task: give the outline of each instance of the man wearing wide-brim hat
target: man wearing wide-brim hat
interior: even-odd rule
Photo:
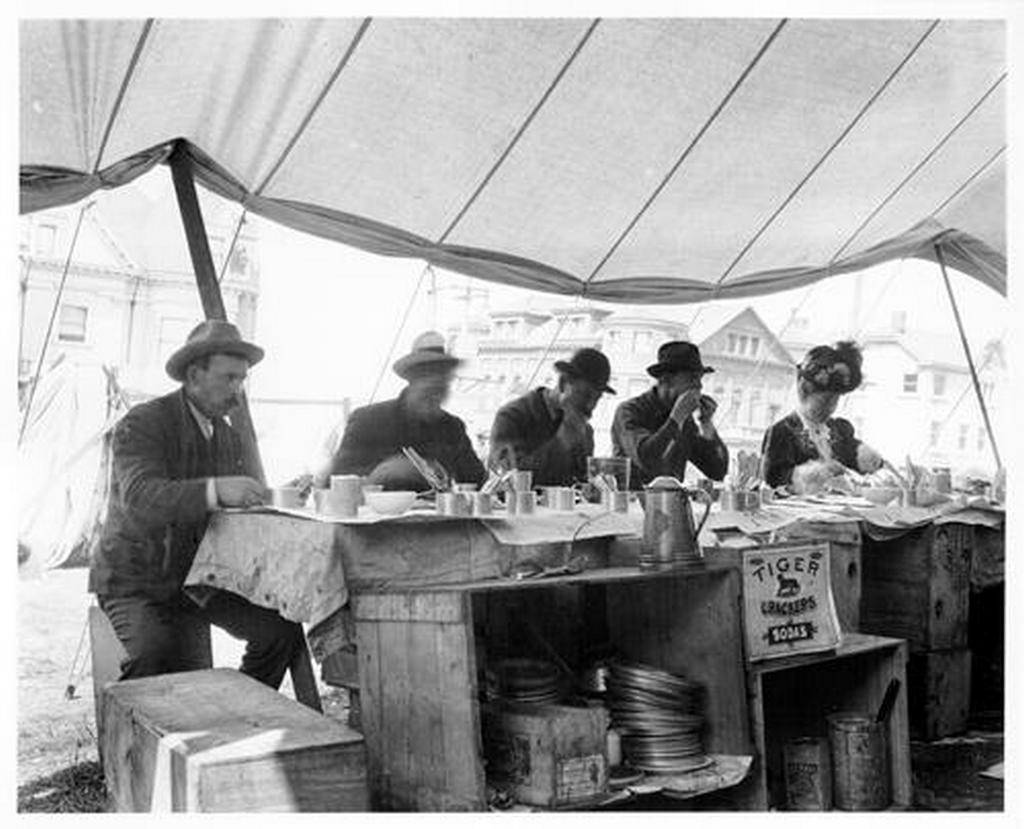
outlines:
[[[657,382],[655,386],[637,397],[624,401],[616,410],[612,428],[613,455],[631,459],[631,486],[636,487],[662,475],[684,479],[687,463],[693,463],[708,479],[723,480],[728,468],[728,452],[712,422],[717,405],[712,398],[701,393],[703,375],[715,370],[704,365],[698,347],[687,341],[670,341],[659,348],[656,362],[646,369]]]
[[[244,450],[240,436],[224,417],[238,404],[248,369],[263,358],[263,349],[243,339],[235,325],[211,319],[196,326],[185,344],[171,355],[166,365],[167,374],[182,385],[176,391],[134,406],[116,425],[111,439],[112,463],[108,512],[90,568],[89,585],[127,652],[120,678],[125,679],[210,667],[209,626],[210,622],[247,641],[241,671],[277,689],[298,649],[306,647],[302,627],[229,591],[208,588],[202,608],[183,593],[182,588],[211,514],[221,508],[254,506],[264,502],[266,491],[255,459]]]
[[[495,417],[490,436],[490,465],[496,468],[532,470],[534,485],[566,486],[586,481],[587,458],[593,455],[594,447],[593,429],[589,422],[594,409],[603,394],[616,392],[608,385],[611,371],[607,357],[597,349],[583,348],[576,351],[568,361],[560,360],[553,363],[558,375],[557,388],[539,387],[501,407]]]
[[[338,451],[317,477],[322,485],[331,474],[357,474],[389,490],[424,491],[430,484],[403,453],[403,448],[409,447],[430,463],[440,465],[453,481],[480,484],[484,476],[483,466],[473,449],[462,420],[444,410],[443,406],[449,395],[456,368],[462,361],[447,352],[442,335],[430,330],[416,337],[410,352],[396,361],[392,370],[408,383],[397,398],[355,409],[348,418]]]

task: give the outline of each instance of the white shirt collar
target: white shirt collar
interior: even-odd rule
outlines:
[[[205,438],[208,440],[212,439],[214,430],[213,421],[198,409],[191,400],[186,397],[187,404],[196,422]]]

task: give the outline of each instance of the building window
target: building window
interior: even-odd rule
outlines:
[[[737,349],[737,338],[735,334],[728,334],[728,340],[727,351],[730,353],[736,353]]]
[[[738,339],[739,341],[739,355],[745,355],[746,353],[748,338],[746,335],[740,335]]]
[[[767,425],[772,425],[778,421],[781,410],[781,407],[777,404],[772,404],[767,407],[768,414],[767,421]]]
[[[42,255],[53,255],[56,247],[57,229],[56,225],[48,224],[39,224],[36,230],[35,253]]]
[[[929,446],[934,448],[938,446],[942,423],[937,421],[931,421],[930,433]]]
[[[729,417],[731,422],[736,423],[738,420],[739,413],[742,406],[743,398],[743,392],[742,388],[733,388],[731,397]]]
[[[58,340],[66,342],[85,342],[86,336],[88,308],[82,306],[62,304],[59,311],[58,334]]]
[[[938,371],[933,374],[933,394],[937,397],[941,397],[945,395],[947,375]]]
[[[752,358],[758,356],[760,342],[758,337],[750,337],[750,355]]]
[[[917,393],[918,379],[918,375],[915,373],[908,373],[903,375],[903,379],[902,383],[903,387],[903,392],[913,394]]]
[[[969,431],[969,426],[966,424],[961,424],[959,428],[958,443],[958,448],[961,450],[965,450],[967,446]]]
[[[754,426],[759,422],[758,417],[760,413],[761,397],[760,391],[753,390],[750,395],[748,417],[748,425]]]

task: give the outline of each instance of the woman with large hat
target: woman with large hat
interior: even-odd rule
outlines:
[[[842,475],[845,468],[864,473],[876,472],[884,462],[879,453],[855,437],[854,429],[848,420],[834,416],[840,397],[858,388],[862,381],[862,352],[853,341],[840,341],[832,346],[820,345],[810,349],[797,369],[797,386],[798,404],[796,410],[772,426],[765,434],[762,445],[762,464],[764,481],[772,487],[785,486],[799,493],[820,491],[830,479]]]

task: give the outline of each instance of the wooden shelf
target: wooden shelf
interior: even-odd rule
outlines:
[[[904,642],[900,639],[857,633],[843,633],[840,646],[834,650],[769,659],[750,663],[747,671],[753,674],[762,674],[805,667],[829,661],[852,657],[886,648],[899,648]]]

